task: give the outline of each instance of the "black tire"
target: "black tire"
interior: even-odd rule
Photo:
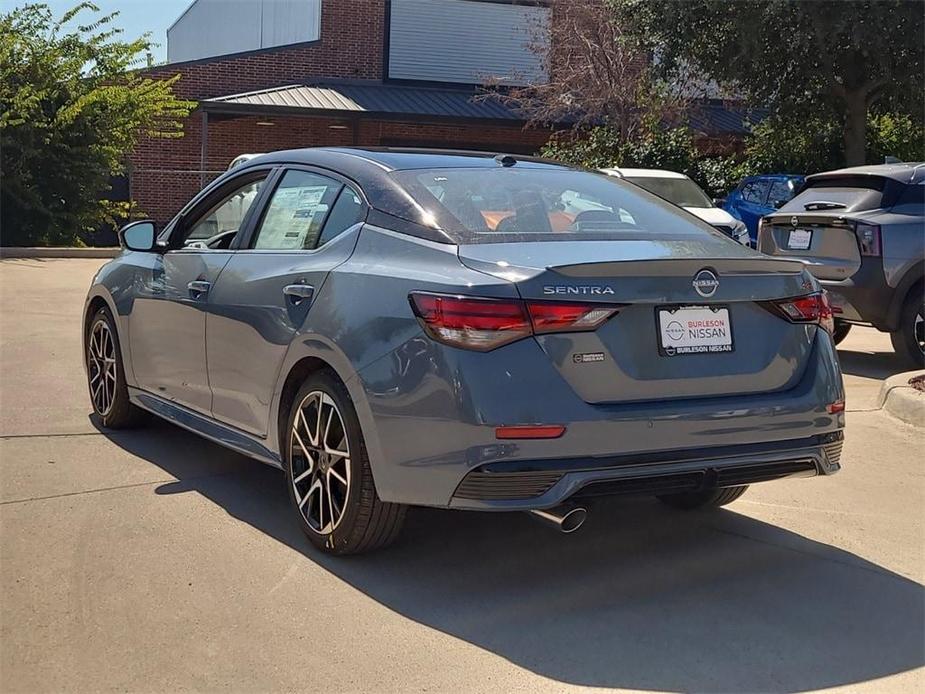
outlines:
[[[87,327],[85,357],[90,399],[94,412],[104,427],[111,429],[124,429],[139,425],[144,420],[144,411],[132,404],[128,394],[118,333],[113,318],[108,308],[103,307],[96,312]],[[111,394],[108,389],[108,382],[103,384],[107,386],[106,395],[100,395],[102,386],[96,387],[100,378],[104,380],[113,379]],[[107,331],[111,339],[111,346],[102,339],[103,331]],[[106,355],[105,360],[111,359],[109,368],[99,366],[104,363],[101,353]]]
[[[748,488],[748,485],[693,492],[659,495],[657,498],[668,506],[684,510],[692,510],[704,508],[717,508],[731,503],[743,495]]]
[[[321,371],[309,376],[296,395],[287,418],[287,426],[281,438],[284,442],[284,466],[290,501],[301,528],[313,545],[326,553],[341,555],[366,553],[389,545],[397,538],[405,517],[407,506],[381,501],[376,491],[364,441],[355,409],[345,387],[331,372]],[[308,423],[316,411],[330,412],[330,404],[324,396],[332,401],[341,422],[340,426],[331,418],[328,444],[315,433],[316,444]],[[294,424],[301,408],[303,413],[299,426],[300,436],[294,435]],[[348,456],[337,456],[324,453],[321,448],[328,450],[343,450]],[[324,522],[324,509],[329,508],[328,523]],[[310,465],[303,450],[315,459]],[[329,484],[326,498],[324,486],[325,478]],[[329,496],[330,506],[323,503]],[[321,490],[312,491],[320,483]],[[334,439],[343,439],[331,444]]]
[[[890,333],[891,339],[895,352],[902,360],[906,364],[913,368],[925,368],[925,322],[925,288],[921,282],[911,289],[904,302],[900,315],[899,329],[895,332]]]
[[[850,331],[852,326],[851,324],[839,321],[836,321],[834,330],[832,337],[835,345],[839,344],[846,338]]]

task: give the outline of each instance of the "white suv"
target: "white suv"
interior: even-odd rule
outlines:
[[[700,187],[686,175],[666,170],[627,168],[606,168],[600,170],[605,174],[623,179],[640,187],[686,210],[746,246],[751,245],[747,228],[743,222],[737,219],[721,208],[717,207]]]

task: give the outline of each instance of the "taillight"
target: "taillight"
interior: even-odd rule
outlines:
[[[796,323],[815,323],[827,330],[830,334],[834,332],[834,320],[832,308],[825,291],[821,292],[774,302],[779,311],[789,320]]]
[[[421,319],[428,334],[436,340],[454,346],[486,351],[525,337],[531,334],[531,326],[521,301],[514,300],[477,298],[413,293],[409,296],[414,313]]]
[[[408,295],[413,311],[423,324],[426,331],[433,339],[452,346],[482,351],[487,351],[534,334],[594,330],[617,312],[619,307],[588,304],[529,301],[432,294],[414,292]]]
[[[563,304],[552,302],[537,302],[527,301],[526,305],[532,322],[535,333],[568,332],[594,330],[606,321],[618,311],[617,307],[597,306],[590,304],[579,304],[573,303]]]
[[[856,234],[859,242],[860,252],[862,256],[881,256],[881,235],[880,226],[857,222],[856,225]]]

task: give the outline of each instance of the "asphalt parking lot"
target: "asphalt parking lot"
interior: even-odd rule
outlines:
[[[455,691],[561,691],[572,686],[650,690],[740,692],[808,690],[830,687],[881,692],[925,690],[925,470],[921,432],[875,409],[880,380],[903,369],[892,356],[888,335],[855,328],[840,352],[848,390],[848,431],[842,472],[834,477],[784,481],[755,487],[726,511],[683,515],[646,500],[594,505],[585,527],[576,535],[560,536],[520,515],[413,510],[399,545],[372,556],[333,560],[312,550],[289,514],[281,473],[160,422],[132,432],[101,433],[91,419],[80,354],[80,315],[85,291],[100,260],[0,260],[0,581],[0,687],[3,691],[176,690]]]

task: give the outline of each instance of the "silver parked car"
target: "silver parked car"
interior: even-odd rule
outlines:
[[[844,390],[831,335],[831,312],[818,283],[799,262],[763,257],[667,202],[631,184],[546,161],[505,155],[398,150],[320,148],[260,155],[228,171],[201,192],[157,234],[151,221],[131,223],[120,232],[126,251],[101,269],[88,292],[84,318],[86,366],[93,409],[105,427],[128,427],[145,410],[284,471],[294,517],[317,548],[339,554],[371,550],[394,540],[408,505],[492,511],[528,511],[567,532],[578,528],[586,513],[579,500],[590,495],[649,494],[684,510],[734,502],[751,483],[793,476],[828,475],[838,470],[844,423]]]
[[[925,366],[925,287],[925,164],[889,164],[849,168],[809,176],[802,191],[778,211],[763,218],[759,228],[758,250],[773,256],[802,259],[830,294],[836,321],[835,342],[845,338],[852,324],[870,325],[890,334],[895,351],[912,366]]]

